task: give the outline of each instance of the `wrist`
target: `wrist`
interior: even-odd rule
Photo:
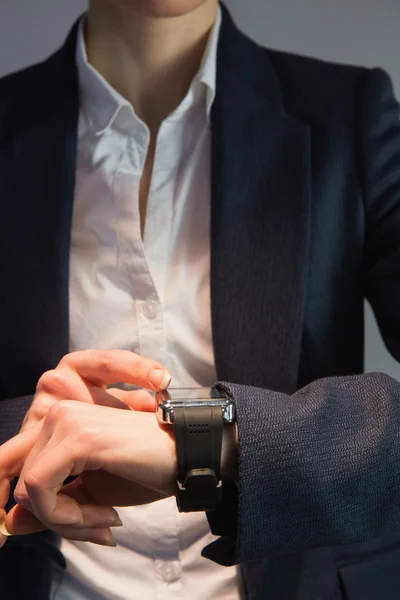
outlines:
[[[223,428],[221,459],[221,480],[233,480],[237,478],[238,464],[238,437],[237,422],[226,423]]]
[[[237,429],[235,423],[235,406],[231,398],[225,393],[214,388],[182,388],[184,389],[166,390],[158,393],[157,402],[157,417],[162,424],[174,425],[178,474],[177,479],[177,504],[180,512],[210,511],[215,509],[221,501],[222,487],[220,483],[223,479],[230,480],[235,479],[237,471]]]

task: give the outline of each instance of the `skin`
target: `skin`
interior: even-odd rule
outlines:
[[[166,370],[156,371],[155,380],[150,375],[160,364],[127,351],[96,351],[90,350],[70,354],[63,358],[56,369],[45,373],[39,381],[36,395],[20,433],[0,448],[0,508],[3,512],[9,496],[10,482],[14,477],[20,476],[14,495],[17,504],[4,520],[0,546],[4,544],[8,534],[25,534],[49,528],[66,538],[114,546],[110,527],[122,525],[114,506],[131,506],[151,502],[174,495],[177,475],[177,461],[174,437],[171,427],[160,425],[154,415],[155,399],[146,391],[126,392],[106,386],[117,380],[144,386],[157,391],[172,379]],[[235,426],[224,426],[221,468],[223,479],[235,478],[237,438]],[[78,479],[64,487],[64,482],[70,475],[79,475]]]
[[[11,480],[22,473],[23,468],[40,435],[44,424],[60,404],[73,400],[72,406],[83,404],[92,406],[113,408],[125,418],[128,411],[155,412],[155,399],[146,390],[156,391],[167,387],[171,379],[169,372],[159,363],[127,351],[113,350],[107,351],[87,350],[66,355],[54,370],[46,371],[39,380],[33,402],[20,429],[20,433],[0,448],[0,512],[5,516],[4,507],[8,500]],[[107,543],[111,538],[111,532],[104,528],[119,518],[115,510],[106,507],[101,513],[104,517],[102,529],[99,522],[90,530],[85,530],[85,521],[81,522],[82,531],[78,532],[68,526],[60,528],[59,523],[53,529],[68,539],[83,539],[97,543]],[[101,505],[129,505],[128,499],[124,496],[126,481],[98,472],[92,484],[98,491],[94,500]],[[39,522],[17,506],[8,514],[5,524],[9,532],[22,534],[49,528],[50,523]],[[79,482],[73,484],[65,491],[82,503],[87,503],[87,490]],[[120,381],[135,384],[145,389],[130,392],[106,387]],[[115,498],[102,497],[101,491],[113,490]],[[7,539],[0,534],[0,547]],[[142,501],[146,499],[140,489]],[[156,421],[155,416],[150,414],[152,421]],[[166,433],[160,430],[160,434],[168,437]]]
[[[190,85],[199,68],[211,30],[216,18],[218,4],[217,0],[124,0],[90,0],[86,23],[85,38],[88,60],[119,93],[131,103],[138,117],[148,125],[150,133],[150,142],[140,184],[139,197],[139,207],[142,239],[144,235],[147,201],[151,182],[158,132],[162,121],[177,108],[186,95]]]
[[[178,106],[185,96],[191,83],[199,68],[209,35],[216,18],[218,4],[216,0],[125,0],[90,0],[85,35],[88,60],[120,94],[130,101],[139,117],[148,125],[153,138],[156,137],[161,122]]]
[[[185,16],[189,14],[210,2],[207,0],[92,0],[93,3],[105,2],[134,15],[139,15],[149,17],[153,19],[158,19]]]
[[[83,540],[105,545],[114,545],[110,527],[121,525],[115,506],[128,506],[150,502],[174,494],[177,468],[174,439],[170,430],[160,426],[154,416],[155,400],[146,390],[158,391],[167,387],[172,378],[163,365],[129,352],[118,350],[103,351],[89,350],[66,355],[56,368],[43,374],[38,383],[33,403],[18,434],[0,448],[0,519],[4,519],[1,529],[6,534],[25,534],[49,528],[70,539]],[[217,11],[218,0],[90,0],[85,36],[89,62],[134,106],[136,112],[148,125],[152,138],[145,167],[139,200],[143,225],[157,135],[160,124],[182,101],[199,67]],[[222,477],[236,477],[237,426],[225,426],[222,453]],[[11,480],[17,476],[19,480],[15,493],[17,504],[6,517],[4,508],[8,500]],[[109,386],[121,381],[138,385],[143,390],[127,392]],[[63,482],[70,475],[80,475],[73,483],[64,487]],[[8,538],[0,532],[0,547]]]

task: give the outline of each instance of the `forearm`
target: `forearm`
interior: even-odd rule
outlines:
[[[400,529],[400,440],[398,436],[400,425],[400,383],[384,375],[371,374],[361,376],[325,379],[313,383],[292,396],[239,385],[221,384],[236,400],[238,422],[238,477],[239,495],[236,539],[225,538],[205,550],[205,555],[220,563],[220,553],[224,555],[223,562],[227,562],[225,545],[231,548],[230,564],[258,560],[273,554],[286,554],[314,547],[350,543],[374,538]]]

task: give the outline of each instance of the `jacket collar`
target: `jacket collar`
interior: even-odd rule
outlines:
[[[222,7],[223,16],[217,55],[217,92],[212,111],[212,185],[211,264],[212,325],[218,379],[290,392],[296,388],[303,313],[310,220],[310,143],[308,126],[285,112],[279,81],[268,53],[237,30],[226,8]],[[15,93],[9,113],[8,136],[0,145],[0,186],[8,196],[8,204],[2,215],[0,251],[9,257],[9,268],[5,272],[7,293],[2,298],[2,333],[1,358],[4,395],[10,397],[32,393],[41,374],[52,367],[68,352],[69,314],[68,295],[70,242],[75,176],[75,165],[79,96],[75,59],[77,22],[63,47],[43,64],[27,71],[24,76],[14,76]],[[24,177],[19,177],[20,165],[24,165]]]

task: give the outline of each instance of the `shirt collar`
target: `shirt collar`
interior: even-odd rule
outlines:
[[[93,128],[97,135],[100,135],[110,128],[122,107],[127,107],[137,119],[132,105],[109,84],[103,76],[88,62],[84,38],[84,15],[79,24],[76,51],[76,60],[81,98],[81,105],[89,125]],[[207,115],[209,119],[216,92],[216,70],[218,39],[222,20],[222,11],[218,4],[217,17],[212,30],[203,56],[199,70],[193,80],[186,96],[178,107],[168,118],[174,120],[181,117],[193,103],[199,89],[206,88],[204,99]]]

